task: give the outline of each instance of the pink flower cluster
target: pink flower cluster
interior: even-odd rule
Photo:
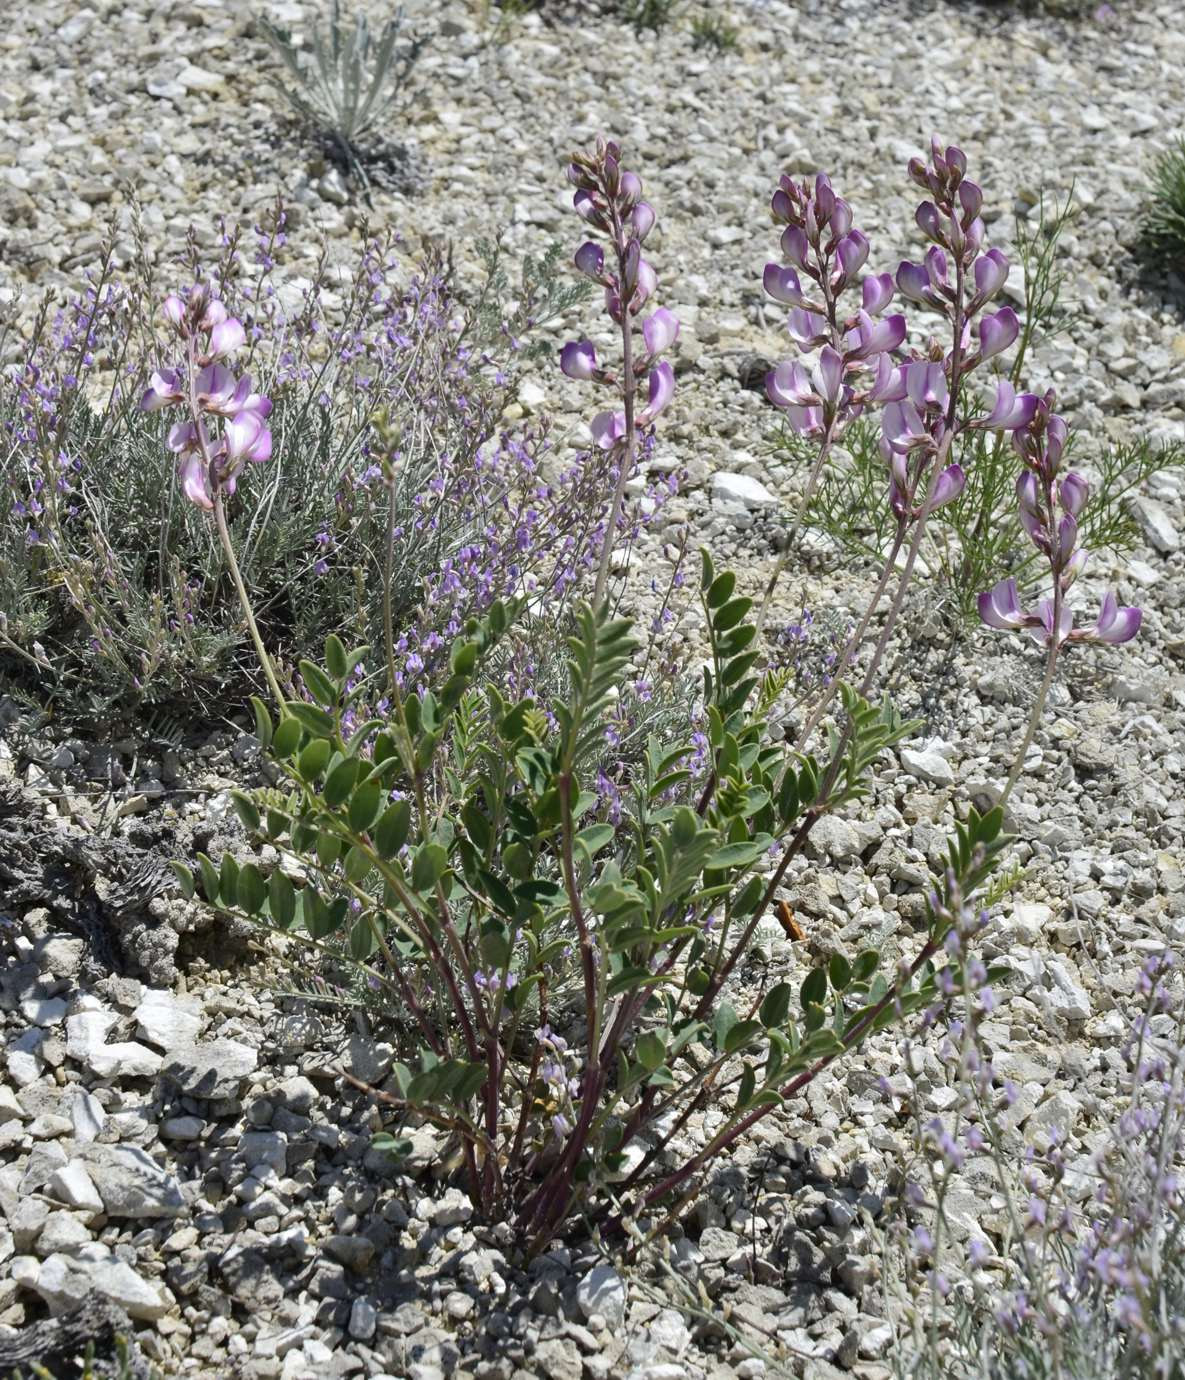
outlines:
[[[976,420],[959,420],[955,404],[966,375],[1013,344],[1020,324],[1009,306],[985,315],[984,309],[1006,282],[1009,264],[1000,250],[981,251],[984,231],[979,187],[965,178],[966,160],[961,150],[933,142],[929,164],[913,159],[909,173],[931,196],[917,208],[916,222],[932,243],[921,264],[902,262],[896,272],[858,277],[869,255],[869,240],[853,225],[851,208],[821,173],[810,183],[783,176],[770,204],[774,221],[786,225],[780,242],[784,265],[767,263],[763,281],[768,296],[790,308],[787,332],[800,353],[819,350],[812,368],[797,360],[785,361],[767,375],[766,392],[795,430],[828,448],[852,421],[874,406],[883,406],[881,448],[890,472],[889,502],[897,518],[906,522],[955,499],[963,490],[966,475],[959,464],[945,464],[954,434],[963,426],[1012,430],[1032,417],[1037,399],[1017,396],[1008,381],[1000,377],[992,412]],[[954,330],[949,350],[934,342],[901,358],[908,324],[903,314],[884,315],[895,295],[946,315]],[[859,287],[862,304],[853,312],[840,302],[844,294]],[[929,481],[938,460],[945,466]]]
[[[247,460],[260,464],[271,456],[272,436],[265,422],[273,406],[268,398],[252,391],[252,378],[246,373],[239,378],[221,361],[245,344],[245,329],[205,287],[194,286],[185,299],[173,293],[164,300],[164,315],[186,347],[186,362],[182,367],[158,369],[141,399],[142,410],[155,411],[174,406],[187,407],[190,417],[172,426],[166,444],[179,458],[179,479],[187,500],[210,512],[221,495],[234,493],[237,477]],[[208,419],[221,420],[221,435],[212,436]]]
[[[1053,393],[1035,400],[1028,421],[1013,433],[1013,442],[1025,465],[1016,483],[1019,521],[1035,547],[1047,560],[1055,587],[1055,597],[1041,600],[1035,612],[1023,609],[1016,579],[1009,577],[978,597],[980,617],[990,626],[1007,631],[1025,630],[1040,644],[1083,642],[1121,644],[1134,638],[1142,621],[1141,608],[1120,606],[1113,592],[1106,592],[1094,625],[1075,630],[1073,613],[1063,599],[1086,565],[1088,552],[1078,545],[1078,519],[1089,497],[1089,484],[1076,472],[1059,473],[1068,434],[1066,422],[1052,411]]]
[[[604,289],[605,306],[611,317],[632,340],[633,322],[657,291],[657,277],[650,263],[642,256],[642,246],[657,220],[653,207],[642,199],[642,179],[620,166],[620,145],[600,138],[591,154],[575,154],[567,170],[568,181],[577,188],[573,198],[574,207],[583,220],[609,237],[611,259],[596,241],[585,241],[574,255],[577,270]],[[642,321],[642,353],[634,357],[631,347],[625,365],[634,379],[646,378],[647,396],[633,420],[639,429],[650,425],[671,401],[676,383],[671,363],[661,358],[678,337],[679,323],[672,311],[659,307]],[[566,344],[560,352],[561,370],[570,378],[608,384],[624,394],[627,382],[600,365],[592,341],[584,339]],[[619,446],[627,436],[626,411],[611,410],[598,413],[589,424],[596,445],[607,451]]]
[[[819,349],[818,361],[810,371],[796,359],[782,362],[766,378],[767,395],[801,435],[834,438],[870,405],[886,401],[898,393],[890,353],[902,345],[906,331],[905,316],[896,314],[880,319],[894,297],[893,279],[887,274],[866,276],[861,283],[857,275],[868,257],[869,241],[853,224],[851,206],[835,193],[827,176],[821,172],[812,183],[783,176],[770,204],[774,221],[787,226],[779,240],[785,264],[767,263],[763,281],[768,296],[789,307],[788,334],[800,353]],[[861,304],[852,314],[840,308],[840,296],[860,284]]]

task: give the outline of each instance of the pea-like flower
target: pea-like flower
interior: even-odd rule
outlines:
[[[205,511],[213,510],[220,495],[233,493],[239,472],[247,461],[259,463],[270,458],[272,447],[271,431],[264,422],[273,407],[269,399],[253,391],[251,375],[236,376],[220,358],[245,344],[243,324],[228,314],[224,304],[199,285],[186,296],[168,294],[162,313],[186,346],[185,366],[161,369],[152,374],[141,400],[142,410],[153,411],[187,404],[189,416],[171,427],[165,444],[178,456],[179,479],[184,497]],[[208,423],[212,418],[223,421],[222,436],[212,436]]]
[[[584,381],[592,380],[598,376],[599,370],[595,349],[591,342],[586,339],[576,342],[570,342],[562,347],[560,354],[561,371],[567,376],[573,379]]]

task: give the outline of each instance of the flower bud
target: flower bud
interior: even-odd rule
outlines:
[[[656,213],[651,205],[640,200],[632,209],[630,220],[635,240],[639,243],[643,243],[652,229],[656,221]]]
[[[959,201],[963,211],[965,226],[978,215],[983,202],[982,190],[978,185],[970,181],[964,181],[959,185],[958,192]]]
[[[600,283],[604,281],[604,256],[602,248],[594,242],[588,241],[580,246],[575,255],[575,265],[580,272],[594,281]]]
[[[940,213],[932,201],[921,202],[916,211],[915,219],[918,226],[927,238],[936,242],[941,242],[943,238]]]
[[[1076,518],[1081,512],[1089,496],[1090,486],[1078,473],[1071,472],[1059,481],[1058,490],[1059,503],[1066,513]]]

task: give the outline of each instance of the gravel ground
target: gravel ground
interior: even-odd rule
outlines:
[[[369,1376],[665,1380],[669,1376],[761,1376],[765,1365],[719,1319],[803,1376],[888,1376],[876,1223],[911,1131],[876,1085],[881,1074],[936,1113],[950,1102],[935,1035],[920,1039],[910,1086],[896,1037],[877,1037],[862,1057],[765,1122],[723,1169],[674,1244],[671,1269],[626,1270],[579,1242],[520,1271],[505,1227],[474,1222],[469,1201],[437,1177],[440,1147],[423,1133],[409,1180],[393,1189],[366,1148],[377,1114],[339,1075],[384,1078],[391,1048],[365,1026],[267,991],[284,986],[274,955],[202,930],[197,910],[166,895],[147,902],[122,936],[124,976],[105,976],[83,938],[50,906],[0,899],[8,918],[0,1007],[7,1079],[0,1092],[0,1327],[21,1328],[96,1285],[132,1315],[142,1347],[171,1377]],[[754,357],[782,357],[781,314],[762,298],[759,272],[776,245],[765,208],[778,173],[828,169],[874,243],[870,266],[887,268],[918,245],[903,165],[937,130],[961,144],[998,217],[988,232],[1005,251],[1041,189],[1080,208],[1064,240],[1067,293],[1080,312],[1069,333],[1035,348],[1029,386],[1053,385],[1084,446],[1141,435],[1185,441],[1184,273],[1138,273],[1132,255],[1146,165],[1183,128],[1185,40],[1177,1],[1117,3],[1114,17],[1074,25],[983,6],[828,3],[733,5],[742,48],[721,56],[695,52],[683,31],[639,38],[609,20],[516,23],[498,44],[459,3],[430,7],[439,35],[417,69],[405,130],[428,181],[413,198],[378,190],[371,222],[416,239],[448,236],[467,266],[473,239],[504,225],[512,252],[579,238],[562,179],[562,156],[603,129],[622,140],[663,220],[655,254],[661,300],[682,318],[678,393],[659,446],[688,476],[634,564],[645,570],[682,522],[756,593],[775,559],[776,520],[801,478],[767,457],[772,412],[743,382]],[[1108,580],[1147,613],[1135,644],[1077,658],[1059,685],[1010,809],[1025,875],[985,944],[1014,970],[986,1032],[1000,1068],[1020,1086],[1013,1124],[1030,1140],[1064,1126],[1071,1162],[1091,1151],[1113,1123],[1122,1070],[1117,1056],[1142,961],[1185,935],[1182,483],[1171,473],[1153,481],[1137,507],[1146,545],[1083,583],[1089,604]],[[320,230],[348,257],[361,221],[338,175],[317,162],[261,76],[273,61],[238,3],[51,3],[11,7],[0,45],[0,137],[22,156],[0,171],[0,303],[26,323],[39,299],[75,288],[113,216],[125,242],[134,205],[156,256],[174,253],[190,224],[212,239],[218,214],[249,220],[280,195],[300,209],[283,270],[307,274]],[[809,952],[911,944],[918,896],[961,802],[998,788],[1036,680],[1031,652],[978,633],[948,660],[925,734],[898,753],[860,814],[825,822],[785,888],[808,939],[766,935],[773,965],[793,977]],[[252,740],[231,732],[174,747],[70,740],[43,729],[0,740],[0,772],[50,833],[91,838],[104,829],[143,851],[236,843],[226,790],[257,772]],[[785,609],[857,609],[869,576],[825,556],[785,583]],[[917,704],[940,658],[941,628],[921,620],[897,687],[907,710]],[[956,1215],[968,1234],[993,1232],[999,1213],[968,1172]],[[528,381],[547,392],[576,428],[590,397],[554,374]],[[299,30],[315,7],[285,2],[264,11]],[[686,1306],[699,1279],[717,1307],[707,1321]],[[688,1149],[712,1131],[712,1114],[686,1128]]]

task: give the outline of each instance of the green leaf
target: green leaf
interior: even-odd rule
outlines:
[[[297,765],[297,770],[302,779],[311,783],[326,769],[331,753],[331,744],[326,738],[313,738],[300,753]]]
[[[220,881],[219,874],[206,854],[198,853],[198,861],[203,893],[207,901],[213,904],[218,904],[220,889]]]
[[[730,843],[716,850],[709,856],[704,865],[705,870],[721,870],[750,864],[758,858],[764,850],[764,845],[751,841]]]
[[[170,862],[170,866],[177,878],[182,895],[187,899],[191,899],[195,893],[195,878],[191,869],[181,862],[174,860]]]
[[[351,830],[358,834],[365,834],[374,823],[382,806],[384,791],[378,782],[373,780],[364,783],[355,791],[350,803],[348,814],[348,821]]]
[[[228,905],[235,905],[237,898],[238,864],[229,851],[223,854],[219,877],[219,891],[224,903]]]
[[[331,905],[327,904],[315,888],[306,888],[303,893],[305,926],[311,936],[316,939],[324,939],[336,931],[344,918],[348,905],[345,898],[337,898]]]
[[[261,824],[260,812],[251,797],[239,790],[232,790],[231,794],[233,806],[238,817],[249,834],[259,832]]]
[[[321,796],[329,807],[335,809],[345,801],[353,789],[363,764],[358,758],[350,756],[343,759],[330,769],[321,790]]]
[[[743,1068],[736,1099],[735,1110],[739,1112],[744,1110],[749,1106],[756,1087],[756,1076],[753,1066],[746,1061]]]
[[[589,826],[577,833],[575,840],[576,845],[584,851],[590,860],[603,848],[612,842],[615,836],[615,829],[611,824],[603,823]]]
[[[713,613],[712,622],[712,628],[715,633],[722,633],[732,628],[745,618],[752,606],[752,600],[745,597],[739,597],[728,602]]]
[[[281,760],[285,760],[293,755],[300,743],[303,732],[302,725],[296,718],[289,716],[282,719],[277,727],[272,740],[271,749],[274,756]]]
[[[506,870],[513,879],[520,881],[526,881],[532,876],[534,864],[532,850],[520,841],[516,840],[508,843],[502,848],[502,860]]]
[[[440,844],[429,842],[422,845],[416,852],[413,859],[411,871],[411,882],[414,890],[423,893],[433,888],[444,874],[448,865],[448,856],[446,851]]]
[[[475,798],[470,798],[461,809],[462,821],[471,840],[481,854],[487,855],[492,842],[492,829],[489,821]]]
[[[804,1009],[811,1005],[820,1006],[826,1000],[827,984],[827,974],[825,969],[821,967],[810,972],[801,985],[800,994],[800,1000]]]
[[[644,986],[654,985],[665,980],[661,975],[652,974],[648,968],[634,966],[624,969],[607,983],[606,993],[609,998],[625,992],[632,991]]]
[[[731,597],[736,584],[736,577],[733,571],[724,571],[711,583],[706,592],[705,601],[710,609],[716,610],[723,606]]]
[[[385,861],[394,858],[406,843],[410,831],[411,815],[410,802],[405,799],[393,803],[383,814],[373,832],[373,842],[378,853]]]
[[[255,724],[255,733],[263,748],[267,749],[273,741],[273,726],[269,709],[259,697],[251,696],[250,701],[253,712]]]
[[[832,988],[839,992],[844,991],[848,986],[852,978],[852,968],[845,956],[837,952],[831,955],[828,964],[828,974]]]
[[[723,1051],[729,1032],[737,1023],[739,1018],[731,1002],[725,1000],[720,1003],[713,1019],[713,1035],[715,1046],[718,1051]]]
[[[301,675],[305,685],[316,700],[325,707],[332,707],[336,702],[338,695],[337,686],[323,670],[307,659],[301,659],[299,663]]]
[[[236,892],[239,907],[248,914],[253,915],[258,914],[262,909],[267,896],[266,887],[261,873],[255,863],[248,862],[239,869]]]
[[[371,871],[373,865],[371,859],[365,849],[356,845],[349,848],[345,858],[344,869],[347,879],[356,884],[361,883]]]
[[[762,1001],[759,1012],[761,1024],[767,1029],[782,1026],[788,1017],[793,991],[791,984],[783,982],[771,988]]]
[[[639,1036],[635,1046],[634,1053],[645,1069],[647,1073],[653,1073],[663,1064],[666,1054],[665,1042],[660,1034],[654,1031],[648,1031]]]
[[[694,811],[683,805],[675,811],[671,827],[671,836],[676,846],[682,849],[688,848],[695,840],[700,828],[699,818]]]
[[[332,734],[336,728],[333,717],[315,705],[302,701],[286,701],[286,709],[290,716],[297,721],[312,734],[325,737]]]
[[[349,948],[351,956],[356,962],[366,962],[378,948],[370,913],[364,913],[357,918],[351,927],[349,939]]]
[[[414,1142],[407,1138],[396,1138],[385,1132],[374,1134],[370,1143],[370,1149],[391,1155],[396,1158],[403,1158],[410,1154],[414,1148]]]
[[[349,672],[346,654],[342,643],[336,634],[330,633],[327,637],[325,643],[325,662],[330,673],[337,681],[341,682],[345,680]]]
[[[858,955],[852,969],[852,981],[863,983],[868,981],[879,965],[880,955],[877,950],[865,950]]]
[[[343,848],[342,840],[328,829],[323,829],[318,832],[315,849],[318,860],[322,868],[328,870],[334,865],[340,856]]]
[[[295,901],[295,890],[291,881],[279,868],[275,868],[268,879],[268,901],[270,914],[275,924],[283,929],[288,929],[292,924],[295,917],[296,906]]]
[[[760,1021],[750,1020],[737,1023],[731,1027],[725,1040],[723,1051],[726,1055],[730,1055],[749,1045],[754,1038],[763,1032],[763,1027]]]

